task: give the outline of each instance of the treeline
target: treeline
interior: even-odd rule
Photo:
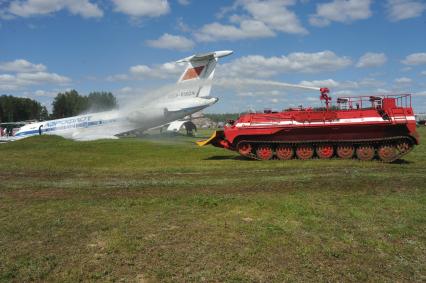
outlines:
[[[52,113],[51,118],[55,119],[69,117],[78,115],[84,113],[91,113],[105,111],[117,108],[117,102],[115,97],[112,93],[108,92],[92,92],[87,96],[83,96],[79,94],[76,90],[72,90],[64,93],[59,93],[55,98],[52,104]]]
[[[203,115],[213,121],[217,123],[220,122],[225,122],[229,120],[235,120],[239,118],[240,114],[238,113],[230,113],[214,114],[210,114],[204,113]]]
[[[2,95],[0,98],[0,122],[12,122],[30,120],[44,120],[48,118],[48,112],[45,106],[43,106],[38,102],[34,100],[27,98],[16,97],[8,95]]]
[[[27,98],[16,97],[9,95],[4,95],[0,96],[0,122],[14,122],[32,120],[41,120],[64,118],[74,116],[85,113],[91,113],[111,110],[118,107],[118,106],[115,96],[109,92],[91,92],[88,96],[80,95],[76,90],[73,90],[62,93],[58,93],[52,104],[52,112],[50,115],[45,106],[43,106],[37,101]]]

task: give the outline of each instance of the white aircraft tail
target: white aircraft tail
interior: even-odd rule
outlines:
[[[233,53],[233,51],[216,51],[203,54],[198,54],[187,57],[177,61],[177,63],[188,62],[188,65],[186,69],[183,73],[178,81],[178,84],[181,84],[193,82],[200,80],[210,81],[213,79],[216,66],[219,58],[227,56]],[[205,97],[209,96],[211,88],[211,84],[207,83],[198,85],[196,83],[192,86],[187,89],[181,91],[181,96],[186,96]]]

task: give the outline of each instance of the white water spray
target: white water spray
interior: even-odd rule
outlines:
[[[229,78],[231,79],[225,78],[227,79],[221,78],[223,79],[215,79],[215,82],[221,86],[225,87],[234,88],[232,87],[237,88],[248,85],[261,86],[268,86],[286,88],[291,88],[309,90],[314,90],[319,91],[321,87],[315,87],[298,84],[292,84],[274,81],[268,80],[251,79]]]

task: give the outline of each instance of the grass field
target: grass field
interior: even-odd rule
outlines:
[[[164,281],[169,282],[195,281],[238,282],[327,281],[426,281],[426,144],[420,145],[400,162],[393,164],[352,160],[273,161],[265,162],[245,160],[231,152],[211,147],[199,148],[193,144],[194,139],[184,137],[107,140],[88,142],[76,142],[56,137],[42,136],[0,145],[0,282],[54,281],[59,282],[93,281],[146,282]],[[419,128],[422,140],[426,141],[426,128]]]

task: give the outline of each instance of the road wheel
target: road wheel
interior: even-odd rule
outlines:
[[[391,162],[395,160],[397,156],[397,152],[395,146],[389,145],[383,145],[379,147],[377,152],[380,159],[385,162]]]
[[[276,149],[276,154],[279,159],[284,160],[288,160],[292,159],[294,155],[294,151],[292,147],[288,145],[279,145]]]
[[[334,149],[332,145],[328,144],[324,145],[319,145],[316,150],[317,154],[320,159],[328,159],[332,157],[334,153]]]
[[[358,147],[356,151],[356,156],[357,154],[358,159],[365,161],[372,160],[374,157],[375,152],[374,147],[366,145],[362,145]]]
[[[355,150],[353,146],[349,145],[340,145],[342,146],[338,146],[336,151],[339,158],[344,159],[350,159],[353,157]]]
[[[402,142],[398,143],[396,147],[400,154],[404,154],[408,152],[411,148],[411,146],[409,142],[405,141],[400,141]]]
[[[246,156],[250,154],[252,150],[252,148],[251,144],[244,142],[240,143],[239,143],[237,147],[238,147],[237,149],[240,154],[244,156]]]
[[[272,148],[268,145],[261,145],[257,148],[256,153],[257,157],[262,160],[268,160],[272,158],[273,156],[273,152]]]
[[[312,158],[314,153],[314,148],[310,145],[301,145],[297,147],[296,151],[296,155],[299,159],[304,160]]]

